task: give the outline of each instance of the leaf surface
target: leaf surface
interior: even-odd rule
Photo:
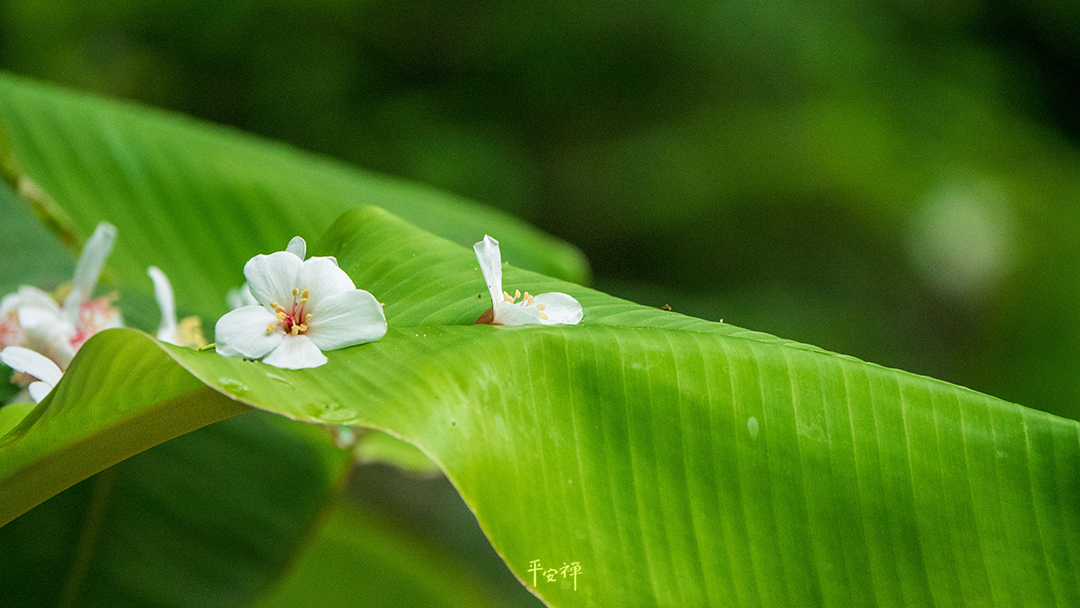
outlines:
[[[301,420],[369,426],[413,442],[445,470],[517,577],[553,606],[821,605],[1070,605],[1079,601],[1080,487],[1078,424],[951,385],[726,325],[709,323],[641,306],[512,267],[504,267],[505,288],[568,292],[584,304],[582,324],[566,327],[496,327],[470,324],[488,306],[473,252],[420,230],[375,208],[348,213],[326,235],[322,252],[336,254],[343,268],[384,302],[391,330],[378,342],[328,353],[328,365],[298,372],[165,345],[164,350],[203,382],[242,401]],[[149,342],[128,331],[116,331],[117,340]]]

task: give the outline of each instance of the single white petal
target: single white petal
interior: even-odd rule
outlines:
[[[282,329],[277,324],[279,319],[271,312],[262,306],[247,306],[227,313],[218,320],[215,326],[216,352],[224,356],[242,356],[248,358],[260,358],[279,346],[284,336]],[[267,327],[275,324],[274,330],[267,334]]]
[[[501,303],[496,303],[494,310],[494,324],[506,325],[509,326],[514,325],[537,324],[541,324],[540,313],[535,307],[525,306],[518,304],[513,304],[501,299]]]
[[[54,386],[44,382],[33,382],[28,387],[28,393],[35,403],[39,403],[50,393]]]
[[[53,361],[41,354],[29,349],[14,346],[5,348],[0,353],[0,360],[6,365],[17,371],[26,373],[47,384],[54,385],[59,382],[63,372]]]
[[[248,283],[245,282],[240,288],[234,288],[229,290],[226,295],[226,300],[231,310],[233,310],[251,305],[258,305],[258,302],[251,293]]]
[[[165,274],[157,266],[150,266],[147,271],[153,283],[155,296],[162,317],[157,334],[157,339],[174,344],[179,342],[175,305],[174,293],[169,280]]]
[[[558,292],[551,292],[534,296],[533,301],[535,307],[544,306],[543,314],[548,319],[541,319],[541,323],[546,325],[565,324],[577,324],[583,318],[583,311],[579,302],[570,295]]]
[[[307,312],[313,312],[321,307],[321,301],[341,293],[355,291],[356,287],[347,273],[338,267],[335,259],[324,257],[312,257],[304,262],[298,274],[296,286],[302,290],[310,290],[309,302],[306,308]]]
[[[474,244],[474,251],[477,257],[480,268],[492,299],[492,305],[498,307],[498,303],[503,301],[502,290],[502,266],[499,242],[486,234],[483,240]]]
[[[303,263],[298,257],[288,252],[283,251],[264,255],[256,255],[247,262],[244,269],[244,274],[247,279],[251,293],[260,304],[267,305],[272,302],[288,307],[292,300],[292,291],[296,286],[297,276]]]
[[[290,241],[286,248],[286,252],[294,254],[302,260],[306,257],[306,242],[301,236],[295,236]]]
[[[386,333],[387,323],[381,306],[372,294],[363,290],[353,290],[329,297],[321,302],[317,313],[313,317],[306,334],[321,350],[332,350],[378,340]]]
[[[285,369],[299,369],[317,367],[326,363],[327,359],[313,341],[305,335],[293,336],[289,335],[284,337],[280,345],[262,360],[266,364]]]
[[[100,222],[96,228],[93,234],[86,244],[77,264],[72,284],[72,291],[65,300],[64,309],[68,319],[73,325],[77,323],[79,308],[82,302],[90,299],[104,263],[114,244],[117,232],[116,227],[106,222]]]

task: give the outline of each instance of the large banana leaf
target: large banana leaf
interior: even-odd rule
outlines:
[[[553,606],[743,606],[1074,605],[1080,602],[1080,429],[1076,423],[943,383],[733,327],[642,307],[567,283],[507,266],[505,286],[537,292],[560,290],[576,296],[586,308],[584,322],[572,327],[495,327],[470,325],[486,307],[484,286],[471,251],[411,226],[375,208],[345,214],[323,239],[322,252],[335,255],[353,279],[383,300],[391,331],[379,342],[329,353],[327,366],[295,372],[158,343],[131,330],[112,331],[88,342],[55,392],[21,426],[22,438],[0,450],[0,489],[12,476],[31,475],[53,493],[61,460],[48,448],[49,438],[78,423],[73,385],[115,382],[118,371],[95,372],[100,358],[168,355],[146,381],[185,370],[208,386],[252,405],[305,421],[377,427],[414,443],[443,468],[473,510],[492,543],[523,582]],[[135,383],[116,397],[136,410],[161,408],[139,401]],[[39,446],[19,452],[19,443],[38,436]]]

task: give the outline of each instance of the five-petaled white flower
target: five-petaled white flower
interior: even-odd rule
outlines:
[[[551,292],[532,296],[526,292],[523,297],[518,289],[512,296],[502,289],[502,264],[498,241],[486,234],[484,239],[473,246],[492,299],[492,308],[487,311],[477,320],[476,324],[509,325],[538,324],[550,325],[561,324],[577,324],[583,317],[582,307],[578,301],[565,293]]]
[[[30,383],[28,389],[30,397],[37,403],[44,399],[60,380],[63,374],[59,367],[53,361],[41,354],[32,350],[15,346],[10,346],[0,351],[0,361],[17,372],[24,373],[37,379],[37,381]]]
[[[70,292],[61,306],[52,296],[38,288],[24,285],[15,293],[5,296],[0,302],[0,347],[19,346],[34,350],[52,360],[62,369],[66,369],[78,349],[93,335],[105,329],[123,326],[120,311],[113,305],[114,297],[108,296],[92,299],[93,291],[104,262],[112,247],[116,237],[116,227],[102,221],[87,242],[77,264]]]
[[[244,273],[251,293],[259,304],[236,309],[219,318],[215,328],[216,350],[219,354],[255,359],[263,356],[263,362],[280,368],[297,369],[321,366],[328,361],[321,351],[343,348],[377,340],[385,334],[387,326],[381,304],[367,291],[359,290],[333,257],[314,257],[304,260],[307,245],[301,237],[293,237],[285,251],[255,256],[245,264]]]

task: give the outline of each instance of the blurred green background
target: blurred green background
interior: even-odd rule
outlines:
[[[595,287],[639,302],[758,330],[957,383],[1038,409],[1080,419],[1080,105],[1080,3],[1064,0],[956,0],[709,2],[642,0],[545,3],[413,0],[115,0],[107,3],[70,0],[7,0],[0,5],[0,68],[93,92],[183,112],[345,159],[363,167],[435,185],[509,211],[582,248],[593,265]]]

